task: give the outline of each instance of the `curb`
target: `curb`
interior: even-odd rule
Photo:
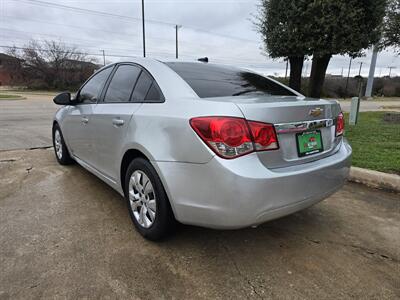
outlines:
[[[351,181],[364,184],[371,187],[376,188],[384,189],[396,192],[400,192],[400,176],[395,174],[390,174],[372,170],[355,167],[351,167],[349,176],[348,180]]]

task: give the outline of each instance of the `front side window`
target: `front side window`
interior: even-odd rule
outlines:
[[[104,100],[106,102],[129,102],[131,94],[136,82],[141,70],[139,67],[131,65],[120,65],[114,74],[108,87]]]
[[[79,102],[84,103],[96,103],[100,96],[105,83],[107,80],[113,68],[109,67],[100,71],[91,78],[80,90],[78,98]]]
[[[296,94],[269,79],[258,74],[232,67],[218,65],[199,63],[191,63],[170,62],[165,63],[188,83],[191,88],[195,91],[200,98],[234,96],[249,94],[276,95],[283,96],[296,96]]]

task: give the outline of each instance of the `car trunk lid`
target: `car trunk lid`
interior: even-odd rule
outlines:
[[[265,166],[272,169],[296,165],[313,161],[326,157],[335,153],[338,149],[341,137],[336,137],[335,130],[335,120],[341,110],[337,101],[291,96],[280,96],[249,95],[243,96],[211,98],[204,100],[227,101],[235,103],[242,112],[245,118],[250,121],[256,121],[274,124],[278,138],[279,146],[278,150],[256,152],[260,159]],[[301,153],[299,143],[303,143],[304,139],[308,139],[310,135],[311,140],[317,138],[322,144],[322,149],[308,154]],[[309,135],[300,137],[297,136],[306,133]]]

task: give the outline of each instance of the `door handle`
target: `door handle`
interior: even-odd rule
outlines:
[[[81,122],[84,124],[87,124],[89,121],[88,117],[85,116],[81,118]]]
[[[124,124],[124,120],[118,118],[114,118],[112,121],[113,125],[117,127],[123,126]]]

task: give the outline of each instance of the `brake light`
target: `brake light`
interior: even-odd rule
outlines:
[[[199,117],[190,120],[190,125],[204,142],[218,155],[224,158],[235,158],[255,151],[259,151],[277,149],[278,147],[277,139],[273,125],[257,122],[247,122],[244,118],[230,117]]]
[[[254,139],[254,143],[256,151],[271,150],[278,149],[279,147],[275,130],[274,125],[265,123],[250,121],[248,121],[252,136]]]
[[[241,118],[225,117],[201,117],[191,119],[190,122],[191,126],[207,145],[217,154],[225,158],[233,158],[252,152],[254,149],[247,124],[245,120]]]
[[[344,117],[343,113],[340,113],[336,119],[336,136],[338,136],[343,135],[344,131],[345,124]]]

